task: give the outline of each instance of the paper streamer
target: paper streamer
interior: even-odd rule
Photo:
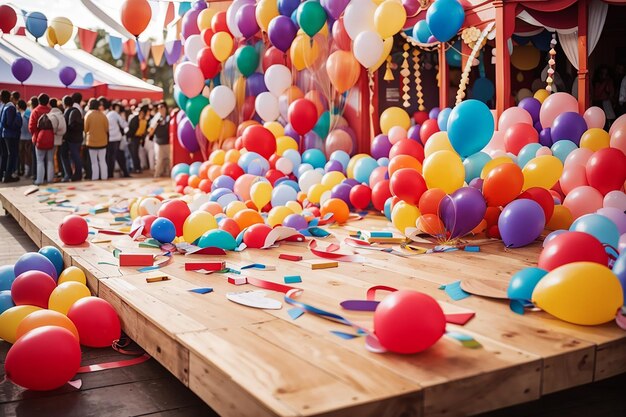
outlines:
[[[326,247],[326,249],[318,249],[317,241],[314,238],[309,244],[309,250],[316,256],[326,259],[330,259],[342,262],[353,262],[366,263],[367,259],[364,257],[359,255],[349,254],[337,253],[337,251],[340,247],[336,244],[332,244]]]
[[[139,364],[145,362],[151,358],[151,356],[144,353],[144,354],[136,358],[120,361],[114,361],[91,365],[83,366],[78,369],[77,373],[84,373],[93,372],[110,369],[114,369],[134,365]]]

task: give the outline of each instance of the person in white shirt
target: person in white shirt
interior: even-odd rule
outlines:
[[[120,149],[121,142],[124,140],[124,133],[128,126],[127,122],[122,118],[119,112],[120,108],[119,104],[111,104],[111,102],[107,100],[103,100],[102,102],[109,124],[109,139],[106,156],[108,171],[108,178],[112,178],[114,174],[115,163],[117,162],[123,177],[130,177],[123,152]]]
[[[67,128],[66,122],[62,111],[58,106],[58,100],[53,98],[54,99],[50,99],[50,105],[51,109],[48,115],[53,127],[54,137],[54,141],[53,156],[54,154],[59,162],[58,165],[62,168],[61,160],[59,152],[61,146],[63,142],[63,136],[65,135]],[[50,183],[53,180],[49,180]]]

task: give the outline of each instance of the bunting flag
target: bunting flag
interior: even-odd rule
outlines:
[[[156,66],[160,66],[161,65],[165,49],[165,45],[163,44],[160,44],[156,45],[152,45],[151,48],[151,53],[154,61],[154,65]],[[174,3],[170,3],[168,4],[172,4]]]
[[[134,39],[129,39],[123,43],[123,51],[125,55],[132,56],[136,55],[137,53],[136,43]]]
[[[182,44],[180,40],[176,40],[172,41],[165,42],[165,55],[168,65],[172,65],[176,63],[179,59],[181,55],[182,49]]]
[[[175,17],[175,6],[173,2],[169,2],[167,6],[164,23],[164,27],[168,26],[174,19]]]
[[[108,35],[109,45],[112,56],[116,60],[121,58],[123,51],[122,39],[118,37]]]
[[[86,29],[80,28],[78,30],[78,35],[81,48],[86,52],[91,54],[95,46],[97,38],[97,32]]]
[[[138,58],[140,62],[147,63],[149,58],[150,50],[152,42],[149,40],[145,41],[137,41],[136,49]]]

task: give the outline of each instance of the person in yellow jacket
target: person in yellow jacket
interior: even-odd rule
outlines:
[[[91,99],[88,104],[89,111],[86,114],[84,122],[84,128],[86,135],[86,145],[88,149],[91,162],[92,172],[92,180],[100,179],[105,180],[108,178],[108,172],[106,160],[106,150],[108,143],[109,125],[107,117],[103,112],[99,110],[99,102],[95,99]]]

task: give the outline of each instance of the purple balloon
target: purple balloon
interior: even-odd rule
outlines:
[[[288,136],[299,142],[300,138],[300,135],[295,131],[291,125],[289,123],[285,125],[284,130],[285,135]]]
[[[336,171],[344,173],[343,165],[339,161],[333,160],[331,160],[326,163],[324,168],[326,172]]]
[[[220,188],[224,188],[229,189],[232,191],[234,188],[235,180],[229,176],[225,175],[219,175],[213,182],[211,186],[211,191],[213,191]]]
[[[440,112],[440,108],[439,107],[435,107],[431,109],[429,113],[429,119],[437,119],[438,116]]]
[[[31,75],[33,71],[33,65],[28,59],[24,58],[19,58],[13,62],[11,66],[11,71],[13,75],[20,83],[24,83]]]
[[[192,8],[192,9],[185,13],[183,17],[181,34],[184,39],[186,39],[190,36],[196,34],[200,34],[200,30],[199,30],[197,22],[197,18],[200,13],[203,9],[196,8]]]
[[[446,229],[450,234],[450,238],[456,238],[464,236],[476,227],[483,220],[487,206],[484,198],[480,190],[470,187],[463,187],[443,199],[439,206],[439,214],[444,223]]]
[[[293,13],[298,7],[300,4],[300,0],[278,0],[277,3],[279,13],[282,15],[290,18]],[[336,0],[331,0],[334,1]]]
[[[404,7],[407,14],[407,16],[413,16],[417,14],[419,10],[420,6],[420,5],[419,1],[415,0],[402,0],[403,7]]]
[[[384,157],[388,157],[391,149],[392,145],[387,135],[381,134],[374,138],[371,144],[371,156],[375,159],[383,158]]]
[[[541,102],[533,97],[528,97],[523,99],[518,103],[518,107],[522,108],[528,112],[532,116],[533,123],[537,123],[539,121],[539,117],[541,106]]]
[[[208,6],[206,2],[207,1],[197,1],[192,4],[192,9],[199,10],[201,11],[202,10],[206,9]]]
[[[538,122],[535,122],[533,126],[534,126],[535,130],[540,134],[543,129],[543,128],[540,121],[536,121]]]
[[[545,215],[543,210],[537,202],[529,199],[522,199],[518,200],[514,200],[505,207],[498,220],[498,228],[503,241],[506,247],[513,248],[522,247],[531,243],[540,236],[545,226]]]
[[[551,128],[544,128],[539,134],[539,143],[544,146],[551,147],[552,143]]]
[[[350,186],[351,187],[353,187],[360,184],[356,179],[350,178],[343,181],[342,184],[346,184]]]
[[[275,47],[283,52],[287,52],[296,36],[298,29],[295,23],[289,17],[280,15],[271,20],[268,29],[268,33],[270,41]]]
[[[473,179],[472,179],[469,184],[470,187],[475,188],[481,191],[484,183],[484,180],[478,177]]]
[[[322,140],[317,133],[312,130],[304,135],[303,147],[303,151],[311,149],[324,149],[324,144]]]
[[[350,193],[352,187],[344,182],[333,187],[331,191],[331,197],[340,199],[345,202],[349,205],[351,205],[349,197]]]
[[[584,118],[576,112],[564,112],[556,117],[551,127],[551,135],[553,144],[561,140],[569,140],[573,142],[579,147],[581,137],[588,128]]]
[[[246,81],[246,95],[249,96],[255,97],[264,92],[267,92],[268,90],[265,83],[263,74],[256,72],[248,77]]]
[[[199,151],[200,149],[198,141],[196,137],[196,133],[195,129],[189,120],[190,119],[184,119],[181,124],[178,125],[178,140],[182,147],[191,153]]]
[[[326,11],[328,15],[335,19],[339,19],[339,18],[350,2],[350,0],[321,0],[320,2],[322,6]]]
[[[60,70],[59,74],[59,78],[63,85],[68,86],[74,82],[76,78],[77,75],[75,69],[71,67],[67,66],[65,66]]]
[[[21,256],[15,264],[14,267],[14,274],[16,277],[25,272],[34,270],[44,272],[57,281],[57,272],[55,266],[48,258],[41,254],[36,252],[30,252]]]
[[[235,19],[239,30],[246,39],[251,37],[259,31],[259,27],[256,18],[255,14],[256,6],[253,4],[246,4],[237,11]]]
[[[302,215],[293,213],[289,215],[283,220],[282,225],[286,227],[290,227],[299,230],[303,230],[307,228],[308,224],[306,220]]]
[[[620,235],[626,233],[626,213],[617,208],[613,207],[605,207],[605,208],[598,209],[596,213],[608,218],[613,221],[616,225],[618,229]]]
[[[417,124],[410,127],[407,133],[407,137],[410,139],[417,141],[421,144],[420,130],[421,126],[422,125]]]

